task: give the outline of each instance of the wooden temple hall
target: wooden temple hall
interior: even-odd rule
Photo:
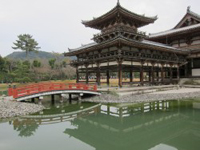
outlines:
[[[99,85],[105,83],[109,86],[111,78],[117,78],[118,86],[121,87],[126,84],[148,85],[177,83],[181,76],[186,76],[187,74],[189,57],[187,56],[192,52],[185,47],[183,48],[175,46],[162,42],[158,42],[159,36],[148,37],[145,33],[138,30],[139,28],[155,22],[157,20],[157,16],[153,17],[148,17],[144,15],[139,15],[124,8],[118,2],[116,6],[108,12],[101,16],[89,21],[81,21],[87,27],[88,27],[100,30],[100,33],[93,36],[93,43],[87,44],[75,49],[69,49],[69,52],[65,53],[65,56],[75,56],[78,58],[70,63],[71,65],[76,68],[77,82],[83,82],[90,83],[95,82]],[[163,32],[161,41],[167,41],[162,37],[166,37]],[[138,81],[134,80],[137,74]],[[181,25],[179,25],[180,29]]]

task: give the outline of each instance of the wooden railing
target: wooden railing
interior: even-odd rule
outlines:
[[[66,90],[78,90],[93,91],[97,91],[97,86],[95,85],[84,84],[78,83],[79,84],[65,83],[38,83],[40,84],[35,84],[29,85],[22,87],[9,87],[8,90],[8,94],[9,96],[13,96],[13,98],[16,98],[30,95],[45,92],[55,91]]]

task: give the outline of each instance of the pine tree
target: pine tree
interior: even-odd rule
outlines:
[[[27,34],[22,34],[18,36],[18,40],[15,41],[17,42],[12,43],[16,46],[11,48],[15,49],[19,49],[26,52],[26,57],[27,57],[29,52],[33,51],[35,52],[39,52],[37,51],[41,48],[39,47],[38,46],[37,40],[36,42],[35,39],[33,39],[31,35]]]

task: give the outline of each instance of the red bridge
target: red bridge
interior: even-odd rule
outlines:
[[[14,98],[18,101],[22,101],[27,99],[34,98],[42,96],[58,94],[88,94],[99,95],[101,94],[97,92],[97,86],[95,85],[82,84],[62,83],[37,83],[39,84],[34,84],[21,87],[10,87],[8,90],[8,95],[13,97]]]

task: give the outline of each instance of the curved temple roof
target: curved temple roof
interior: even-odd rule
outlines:
[[[94,20],[86,21],[82,21],[83,24],[87,27],[91,27],[97,29],[101,29],[101,27],[97,26],[102,23],[106,20],[113,18],[115,18],[115,17],[120,15],[122,16],[126,16],[126,17],[131,19],[132,21],[137,23],[139,28],[140,27],[147,25],[151,23],[154,23],[155,20],[157,20],[157,16],[153,17],[147,17],[143,15],[139,15],[128,10],[123,7],[118,3],[117,4],[112,10],[111,10],[105,14],[97,18],[92,19]]]
[[[182,53],[184,54],[188,52],[187,50],[184,50],[176,48],[163,44],[160,43],[147,40],[142,40],[141,42],[133,40],[127,39],[123,37],[117,37],[117,38],[101,43],[100,44],[95,42],[85,45],[82,46],[78,48],[73,49],[69,49],[69,52],[64,54],[67,56],[73,56],[77,54],[78,53],[82,53],[84,51],[90,50],[94,49],[93,50],[97,47],[102,45],[106,45],[106,43],[108,43],[119,40],[121,41],[125,41],[124,40],[134,45],[138,45],[140,48],[140,46],[145,47],[149,47],[160,50],[165,50],[171,52],[178,53]]]
[[[188,17],[192,18],[197,21],[200,22],[200,15],[190,10],[190,7],[187,8],[187,13],[185,15],[181,20],[174,28],[175,29],[181,28],[184,23],[187,19]]]
[[[189,26],[176,29],[173,29],[157,33],[149,35],[149,39],[152,39],[161,37],[175,34],[180,33],[186,32],[192,30],[196,29],[200,29],[200,24],[195,24],[197,25],[193,25]]]

